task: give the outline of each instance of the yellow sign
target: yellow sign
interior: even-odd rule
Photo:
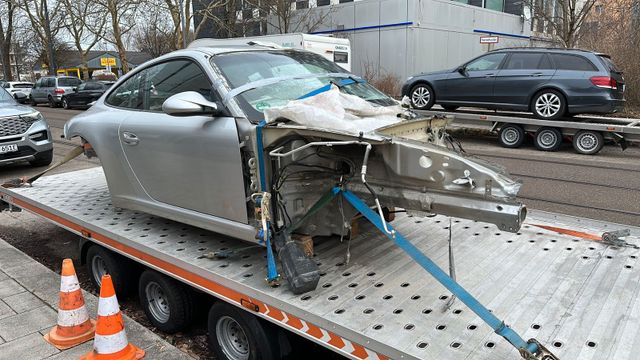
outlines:
[[[116,66],[116,58],[110,57],[108,58],[101,58],[100,61],[101,66]]]

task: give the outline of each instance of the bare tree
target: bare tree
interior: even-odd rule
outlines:
[[[178,44],[177,37],[174,31],[174,27],[169,19],[170,15],[166,12],[156,11],[144,11],[144,15],[140,16],[139,24],[132,33],[132,44],[137,50],[148,53],[154,57],[159,56],[177,49]],[[147,3],[146,6],[154,6],[150,3]]]
[[[16,7],[13,0],[3,0],[1,4],[0,13],[0,61],[2,62],[3,74],[4,79],[8,80],[12,80],[11,57],[11,47],[13,39],[14,21]]]
[[[48,54],[46,63],[49,67],[51,72],[55,74],[55,53],[53,48],[56,41],[56,37],[59,31],[62,27],[62,23],[60,13],[60,5],[57,1],[52,8],[48,5],[47,0],[15,0],[17,5],[24,13],[31,24],[30,31],[33,31],[43,48]]]
[[[533,9],[533,14],[534,26],[537,30],[551,35],[556,42],[561,46],[567,48],[575,47],[580,38],[582,27],[597,0],[525,0],[525,3]]]
[[[119,56],[123,73],[129,72],[125,42],[125,36],[129,34],[136,25],[136,20],[137,10],[142,1],[140,0],[94,0],[93,4],[103,11],[110,23],[110,29],[104,34],[103,38],[115,46]],[[96,32],[97,36],[100,34]]]
[[[107,19],[94,5],[92,1],[88,0],[60,0],[63,13],[62,17],[64,20],[63,25],[69,34],[73,38],[73,42],[78,53],[82,64],[84,78],[89,80],[89,72],[87,60],[87,54],[102,38]]]

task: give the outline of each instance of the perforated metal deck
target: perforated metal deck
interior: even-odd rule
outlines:
[[[367,349],[394,359],[496,359],[519,358],[518,353],[458,300],[448,312],[443,310],[450,294],[400,250],[368,224],[362,223],[360,236],[351,241],[351,261],[345,265],[346,242],[331,238],[316,244],[316,260],[323,273],[317,290],[297,297],[284,286],[270,289],[265,282],[266,264],[262,247],[245,250],[230,258],[212,260],[204,256],[207,252],[247,247],[245,243],[213,233],[142,213],[112,208],[102,169],[95,168],[41,178],[32,188],[0,189],[3,200],[38,213],[63,226],[78,232],[77,224],[88,231],[93,241],[104,243],[103,237],[115,240],[117,244],[105,244],[127,254],[119,244],[136,249],[138,260],[148,263],[149,256],[163,260],[180,270],[159,269],[212,293],[210,289],[182,275],[181,270],[188,271],[308,322]],[[531,224],[543,224],[595,233],[629,227],[532,211],[520,234],[500,232],[495,226],[471,221],[454,219],[452,225],[458,281],[483,303],[526,339],[535,337],[562,359],[632,359],[640,352],[640,275],[639,250],[629,247],[611,247],[596,241],[583,240],[541,229]],[[404,235],[445,269],[448,265],[447,243],[449,219],[445,217],[421,218],[399,215],[393,224]],[[629,242],[638,243],[640,228],[633,228]],[[354,358],[348,345],[339,352]],[[312,335],[296,332],[323,343]]]

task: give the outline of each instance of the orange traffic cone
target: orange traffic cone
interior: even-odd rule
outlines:
[[[90,319],[88,314],[73,264],[72,259],[64,259],[62,265],[57,324],[49,333],[44,336],[45,340],[53,345],[57,348],[62,350],[70,348],[90,340],[94,337],[95,327],[95,321]]]
[[[144,358],[145,351],[128,342],[123,319],[120,310],[110,275],[104,275],[102,278],[98,308],[97,322],[93,350],[80,358],[80,360],[131,360]]]

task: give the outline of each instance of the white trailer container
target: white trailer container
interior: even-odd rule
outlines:
[[[288,48],[303,49],[320,55],[327,59],[336,63],[347,71],[351,72],[351,48],[349,39],[320,35],[315,35],[300,33],[290,33],[288,34],[279,34],[262,36],[219,39],[204,38],[193,41],[188,47],[209,46],[240,45],[244,45],[250,42],[272,43],[280,47]]]

